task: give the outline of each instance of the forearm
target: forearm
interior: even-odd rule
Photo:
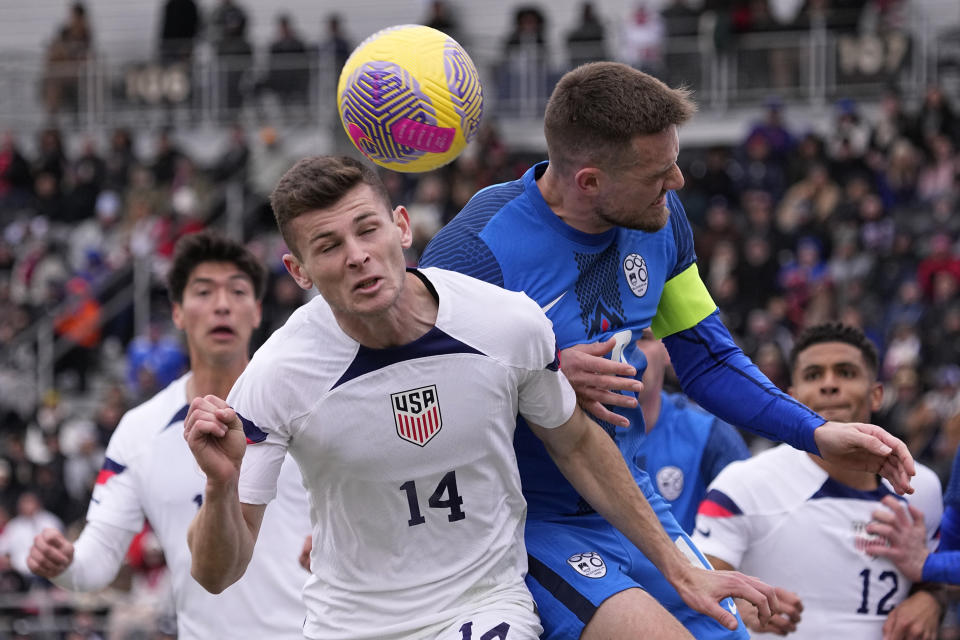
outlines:
[[[219,593],[241,578],[252,556],[255,540],[244,518],[239,500],[237,482],[235,478],[231,483],[220,485],[208,481],[202,506],[189,527],[187,538],[192,557],[191,574],[197,582],[212,593]]]
[[[799,449],[819,454],[812,432],[826,421],[817,414],[788,396],[771,383],[735,344],[715,312],[693,327],[665,338],[664,343],[668,349],[680,382],[685,392],[707,410],[727,422],[776,441],[783,441]]]
[[[573,446],[563,450],[551,449],[550,442],[546,444],[557,465],[574,487],[592,507],[642,551],[670,582],[678,581],[691,564],[669,537],[627,467],[621,454],[610,437],[597,425],[580,413],[589,424]]]
[[[132,531],[100,522],[88,522],[74,545],[73,560],[64,572],[50,580],[55,584],[70,591],[95,591],[105,588],[114,580],[123,562],[128,549],[136,533]]]

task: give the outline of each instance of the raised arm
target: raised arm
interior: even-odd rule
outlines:
[[[221,398],[210,395],[192,401],[184,426],[184,435],[197,462],[207,479],[204,501],[188,530],[188,542],[192,555],[191,575],[206,589],[213,593],[219,593],[241,578],[251,558],[266,505],[240,504],[238,492],[240,468],[246,446],[246,437],[239,417]]]
[[[778,607],[775,591],[760,581],[736,572],[717,572],[695,567],[668,536],[628,470],[622,456],[610,437],[580,409],[576,408],[568,421],[555,429],[546,429],[531,423],[530,427],[541,440],[564,475],[593,508],[631,540],[667,578],[690,607],[714,618],[728,628],[735,629],[737,625],[736,617],[718,604],[724,597],[740,597],[754,604],[758,608],[760,620],[766,621]]]

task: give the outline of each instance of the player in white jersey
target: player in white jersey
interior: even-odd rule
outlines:
[[[229,404],[212,395],[192,402],[184,434],[208,478],[204,502],[189,531],[193,575],[208,589],[220,591],[242,575],[274,492],[278,467],[288,449],[304,471],[314,525],[311,578],[304,592],[309,611],[304,634],[322,640],[354,639],[534,640],[542,630],[523,581],[526,559],[522,536],[525,510],[512,442],[518,413],[525,417],[564,473],[593,506],[671,572],[686,595],[711,612],[723,596],[738,592],[758,604],[768,616],[772,589],[741,574],[712,572],[693,566],[660,527],[612,440],[576,406],[575,394],[560,370],[551,323],[528,297],[438,268],[406,271],[402,251],[413,240],[405,208],[391,209],[384,185],[370,168],[348,157],[303,159],[282,178],[272,197],[273,208],[290,250],[283,260],[294,279],[304,288],[316,287],[322,295],[299,311],[260,349],[229,396]],[[665,638],[690,638],[678,622],[665,613],[648,621]],[[589,570],[588,553],[580,561]]]
[[[126,413],[111,438],[87,515],[87,525],[74,545],[52,528],[38,536],[28,559],[31,570],[70,590],[101,589],[114,579],[132,539],[148,520],[161,544],[172,578],[179,638],[200,640],[248,638],[301,639],[305,610],[300,593],[308,575],[298,565],[298,552],[310,530],[307,501],[298,469],[290,458],[283,462],[278,493],[246,578],[217,597],[207,592],[190,575],[190,554],[186,542],[187,529],[202,500],[206,482],[182,436],[189,401],[198,395],[227,392],[248,362],[249,339],[260,320],[260,302],[264,286],[264,268],[242,245],[208,232],[187,236],[178,243],[168,282],[175,324],[186,333],[192,370],[144,403]]]
[[[870,473],[845,471],[809,454],[781,445],[747,460],[732,463],[714,480],[698,512],[694,541],[717,569],[737,569],[784,589],[779,600],[795,610],[786,615],[774,616],[766,626],[751,620],[748,607],[741,607],[742,616],[758,637],[789,632],[791,637],[814,640],[826,638],[877,639],[884,637],[936,637],[941,610],[936,598],[922,590],[910,596],[912,584],[890,561],[872,556],[867,549],[872,538],[866,528],[883,497],[896,495],[887,481]],[[876,381],[877,352],[860,330],[832,323],[810,328],[799,338],[791,354],[792,396],[830,420],[866,421],[880,405],[883,387]],[[923,513],[927,524],[926,539],[932,546],[942,512],[941,485],[935,473],[918,463],[913,493],[904,499]],[[906,626],[924,630],[919,636],[899,634]]]

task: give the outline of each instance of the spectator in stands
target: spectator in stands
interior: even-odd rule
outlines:
[[[77,391],[86,392],[88,385],[88,375],[96,365],[97,351],[101,337],[101,307],[91,291],[89,283],[78,277],[73,277],[65,284],[65,296],[61,311],[55,319],[54,324],[55,333],[65,346],[66,351],[57,362],[57,372],[70,371],[77,377]]]
[[[78,223],[92,217],[95,211],[95,205],[106,179],[106,164],[97,151],[96,142],[93,138],[88,136],[83,140],[81,152],[73,161],[68,163],[69,167],[68,182],[70,187],[66,203],[66,211],[65,220],[71,223]]]
[[[163,7],[159,45],[161,62],[165,65],[179,63],[190,64],[193,54],[194,42],[200,31],[201,25],[201,17],[195,0],[166,0]]]
[[[0,142],[0,229],[7,220],[5,212],[12,212],[26,205],[29,199],[32,186],[29,164],[19,149],[14,134],[10,131],[5,131]]]
[[[936,136],[944,136],[955,144],[960,143],[960,120],[955,113],[952,106],[939,85],[934,84],[927,88],[917,119],[916,127],[920,142],[928,153],[934,151],[929,141]]]
[[[334,70],[335,74],[339,73],[353,49],[352,44],[343,32],[342,21],[340,14],[333,13],[328,15],[325,20],[325,34],[319,43],[318,50],[320,61],[320,68]]]
[[[500,95],[507,99],[519,100],[516,107],[522,110],[528,110],[532,113],[539,113],[547,98],[548,70],[548,48],[546,32],[546,19],[541,9],[535,5],[523,5],[515,9],[512,28],[506,39],[504,46],[502,66],[500,72]]]
[[[104,159],[106,167],[106,175],[103,188],[112,189],[121,193],[129,186],[131,170],[139,162],[134,149],[130,131],[122,126],[112,131],[109,147]]]
[[[930,203],[940,198],[947,197],[954,197],[960,193],[957,184],[957,177],[960,172],[960,164],[954,152],[955,147],[949,136],[941,134],[934,134],[927,138],[927,145],[929,152],[929,162],[921,169],[917,183],[917,199],[923,203]]]
[[[688,4],[686,0],[671,0],[660,10],[668,38],[696,36],[699,30],[699,20],[700,14]]]
[[[151,167],[155,182],[159,187],[169,186],[173,179],[177,162],[183,153],[172,138],[172,131],[168,126],[160,129],[155,140],[153,162]]]
[[[424,20],[423,24],[427,26],[438,30],[446,34],[463,45],[459,31],[458,22],[453,15],[450,5],[446,0],[432,0],[429,4],[428,12]]]
[[[232,0],[221,0],[209,17],[210,39],[216,53],[219,67],[219,85],[222,91],[223,104],[227,109],[234,110],[242,107],[244,87],[251,64],[253,51],[247,37],[247,12]]]
[[[252,215],[246,222],[248,231],[260,230],[272,232],[275,226],[273,214],[268,201],[270,194],[280,178],[293,163],[291,156],[277,129],[272,126],[264,126],[259,130],[258,143],[252,150],[250,161],[250,187],[256,201]]]
[[[825,165],[821,164],[813,164],[805,177],[788,188],[781,201],[776,213],[778,229],[783,233],[790,234],[800,233],[805,235],[816,234],[823,242],[829,233],[827,226],[840,201],[842,192],[838,185],[832,180]]]
[[[796,145],[796,140],[786,125],[783,115],[784,106],[781,100],[775,96],[767,99],[764,105],[764,116],[762,120],[754,124],[748,134],[748,139],[753,135],[760,135],[766,139],[772,157],[784,168],[791,153]]]
[[[32,580],[36,579],[27,567],[26,560],[34,539],[44,528],[52,528],[63,531],[63,521],[47,510],[34,491],[24,491],[17,500],[17,515],[9,521],[0,536],[0,555],[8,556],[12,568],[27,580]]]
[[[276,35],[269,47],[268,69],[266,75],[261,81],[259,86],[263,89],[273,92],[283,106],[290,104],[305,104],[309,87],[309,66],[307,58],[307,46],[295,29],[289,14],[281,13],[276,17]]]
[[[645,0],[641,0],[623,22],[618,59],[623,62],[643,71],[656,75],[662,73],[663,47],[666,32],[663,20],[659,12],[649,8]]]
[[[156,318],[149,323],[146,335],[138,336],[131,341],[127,349],[127,383],[132,392],[139,398],[149,398],[160,389],[164,388],[183,373],[188,365],[186,353],[178,340],[169,333],[166,321]],[[143,383],[149,380],[156,388],[144,388]],[[149,374],[144,376],[144,369]]]
[[[884,94],[881,100],[879,115],[871,127],[869,143],[871,148],[886,153],[890,152],[895,143],[903,139],[913,139],[915,134],[913,119],[905,111],[901,94],[896,88],[891,87]]]
[[[43,98],[48,115],[57,115],[63,107],[75,111],[79,108],[81,80],[86,68],[86,63],[92,54],[93,39],[84,4],[80,2],[73,2],[67,22],[58,29],[46,52],[46,65],[43,81]]]
[[[592,1],[583,1],[580,6],[580,21],[567,35],[567,44],[569,63],[571,68],[590,62],[608,59],[605,37],[605,28],[597,13]]]
[[[960,282],[960,256],[952,249],[953,241],[946,233],[937,233],[930,238],[927,256],[921,260],[917,268],[917,280],[927,300],[932,300],[934,295],[934,280],[937,274],[942,272],[950,274]]]

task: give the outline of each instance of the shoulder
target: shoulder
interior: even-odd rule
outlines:
[[[348,339],[338,328],[329,307],[321,297],[317,296],[295,311],[284,325],[272,334],[254,355],[249,364],[233,386],[227,401],[244,416],[261,426],[285,424],[288,420],[306,413],[325,391],[329,389],[349,364],[356,351],[356,343]]]
[[[186,406],[186,382],[190,374],[188,373],[174,381],[150,399],[126,412],[122,417],[110,439],[109,449],[114,451],[118,449],[130,453],[148,446],[149,439],[162,431],[173,421],[182,420],[181,414]]]
[[[933,470],[922,464],[916,463],[916,475],[912,478],[911,483],[915,490],[913,494],[906,496],[908,502],[923,512],[930,525],[931,518],[939,522],[943,509],[942,485],[938,476]]]
[[[449,298],[441,303],[442,310],[437,322],[438,327],[485,353],[514,366],[540,368],[553,360],[556,350],[556,342],[551,323],[537,304],[524,293],[507,290],[459,273],[433,268],[423,269],[424,275],[437,286],[440,295]]]
[[[780,445],[747,459],[732,462],[722,470],[711,484],[709,488],[721,491],[735,501],[745,511],[752,511],[776,504],[791,504],[803,502],[818,486],[817,473],[806,464],[809,460],[803,460],[806,454],[787,445]],[[824,471],[822,477],[827,477]]]

